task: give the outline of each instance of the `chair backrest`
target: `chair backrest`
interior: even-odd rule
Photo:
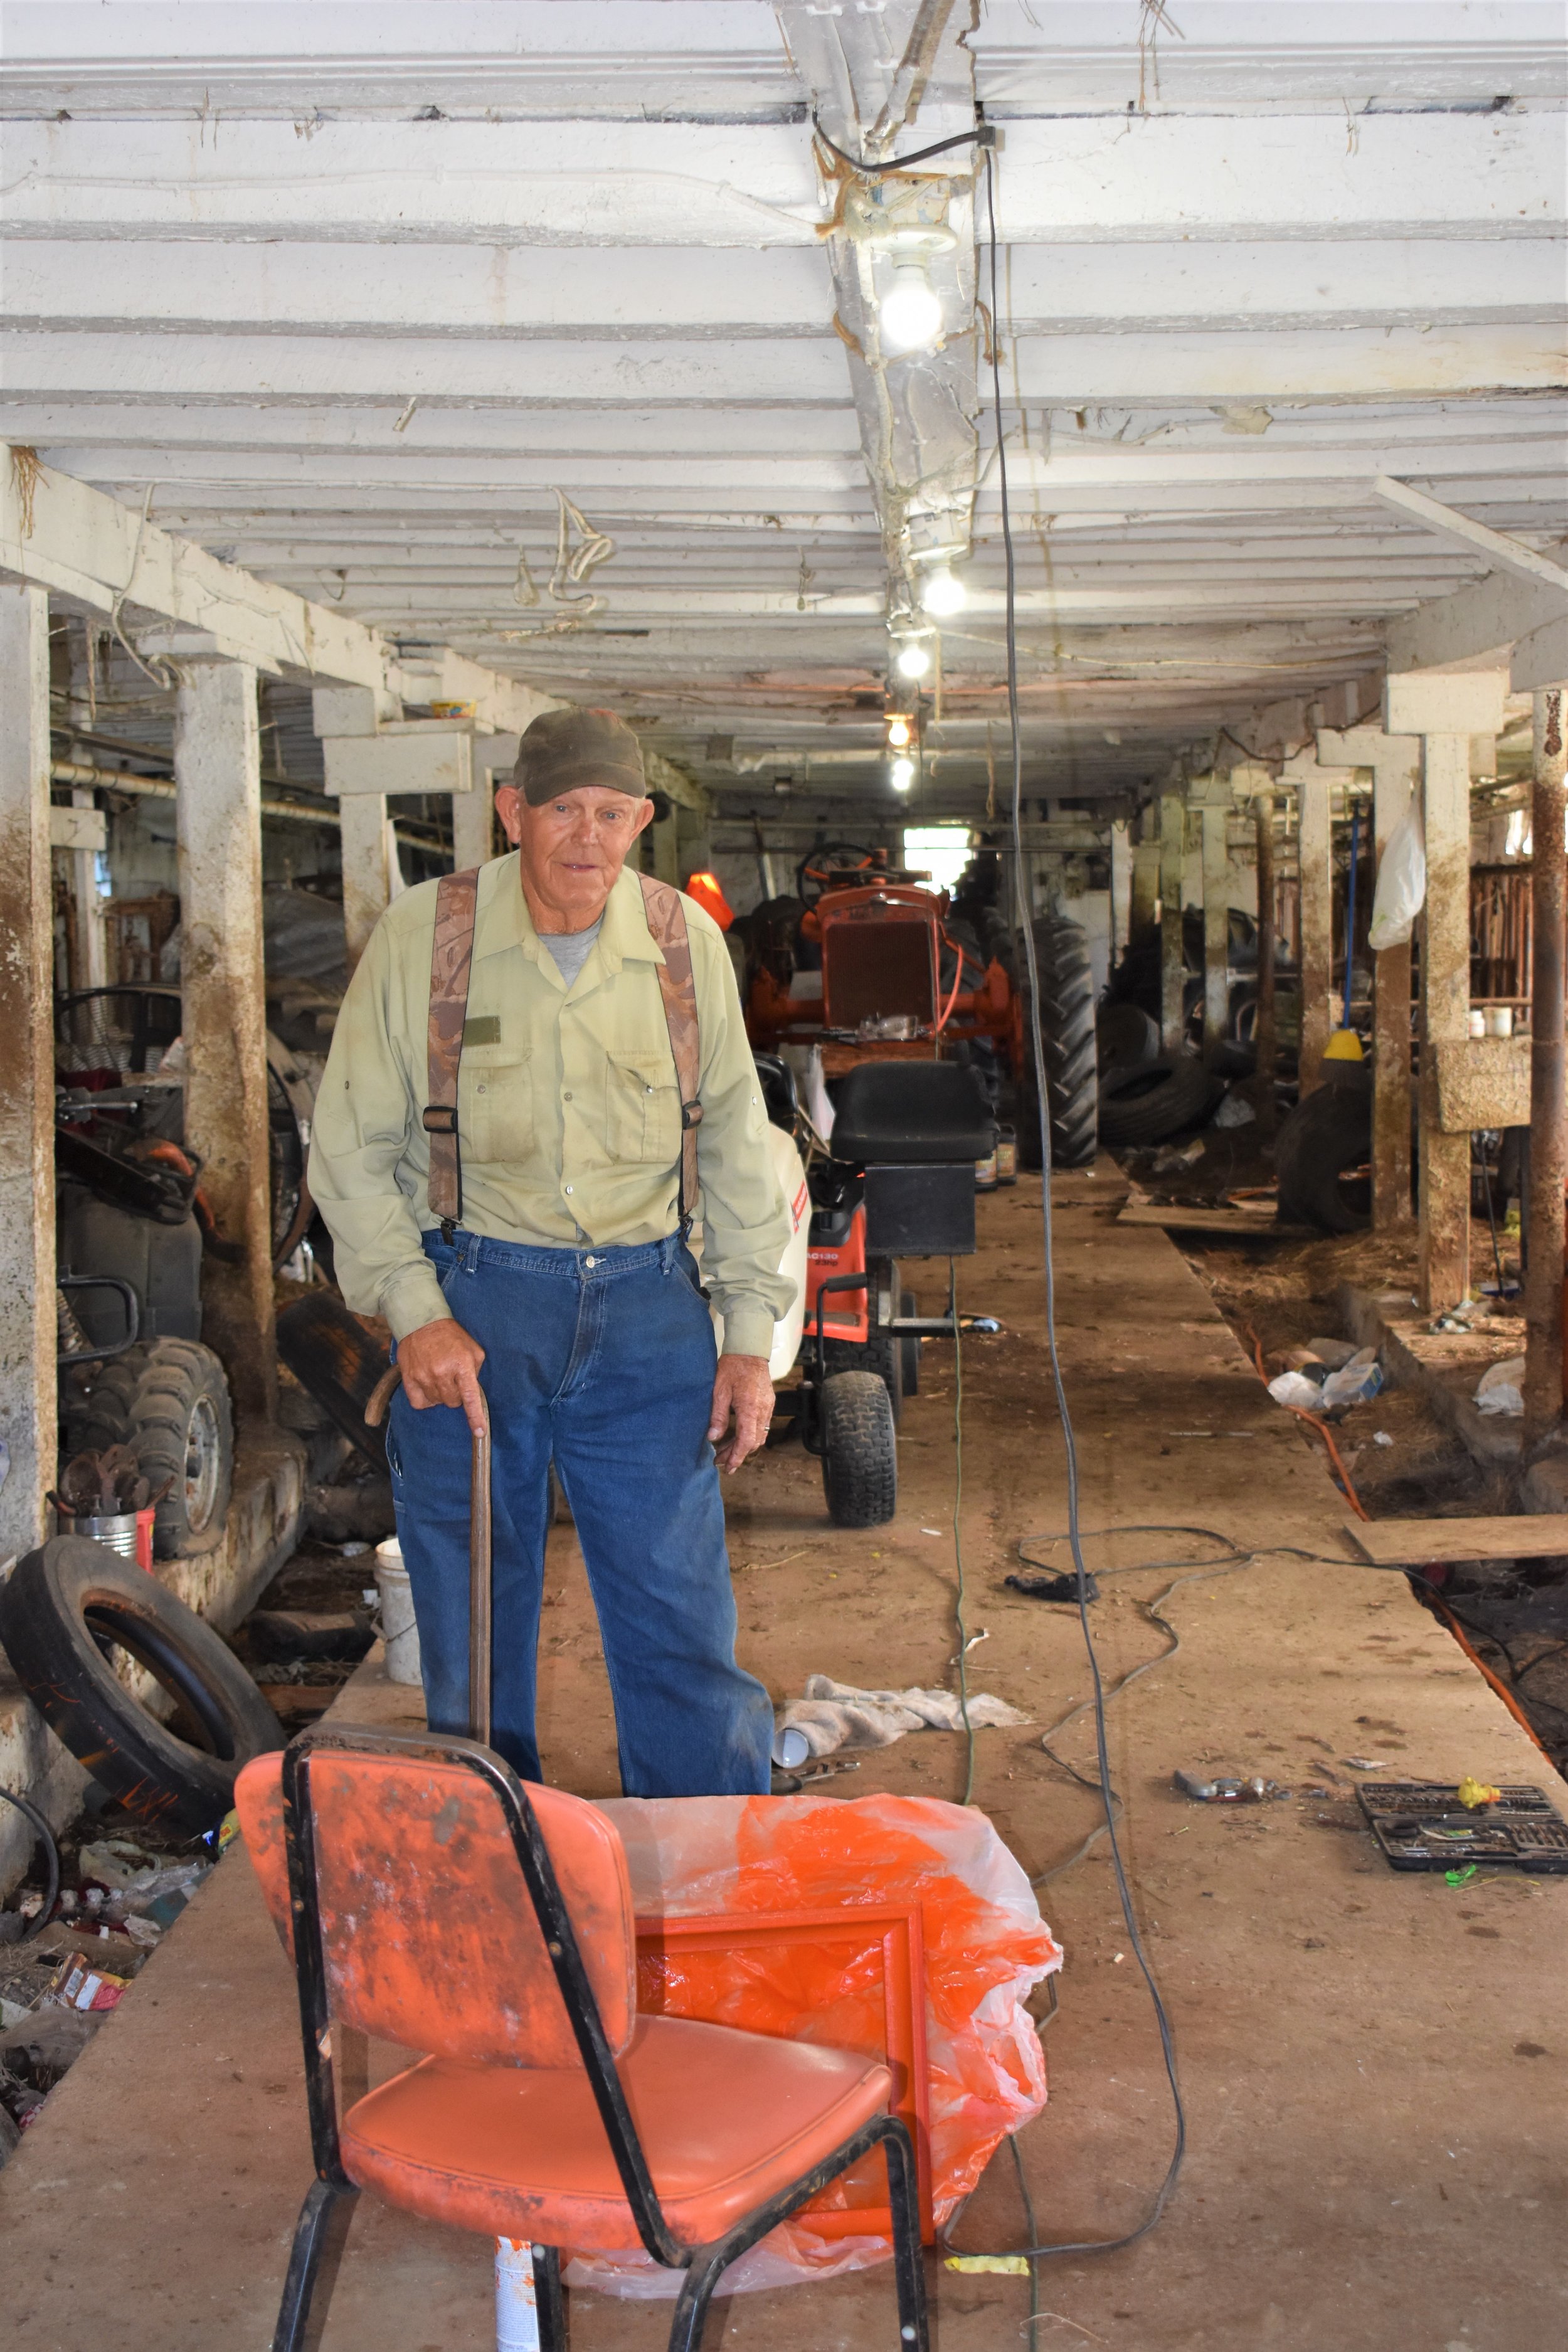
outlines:
[[[581,2058],[498,1790],[468,1767],[437,1757],[322,1748],[310,1755],[309,1772],[322,1939],[331,2012],[363,2032],[422,2053],[555,2068],[578,2067]],[[527,1791],[559,1884],[612,2053],[625,2048],[636,2017],[636,1945],[629,1876],[620,1836],[605,1816],[580,1798],[533,1785]],[[283,1812],[281,1755],[256,1758],[237,1779],[235,1800],[252,1863],[282,1940],[293,1951]]]

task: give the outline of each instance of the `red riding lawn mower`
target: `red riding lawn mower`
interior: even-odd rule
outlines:
[[[915,1391],[921,1339],[952,1333],[953,1311],[923,1318],[900,1274],[902,1258],[973,1254],[975,1186],[996,1153],[999,1111],[1014,1116],[1026,1154],[1039,1128],[1029,998],[1022,948],[994,907],[962,917],[916,873],[889,866],[885,853],[845,843],[812,851],[798,868],[796,896],[768,900],[746,920],[744,991],[749,1034],[762,1071],[788,1069],[792,1082],[776,1115],[794,1116],[796,1091],[803,1097],[811,1216],[800,1389],[780,1395],[780,1413],[823,1458],[830,1514],[839,1525],[873,1526],[892,1518],[896,1497],[896,1428],[903,1395]],[[1092,978],[1082,929],[1049,915],[1034,926],[1054,1165],[1090,1165],[1096,1150],[1097,1072]]]

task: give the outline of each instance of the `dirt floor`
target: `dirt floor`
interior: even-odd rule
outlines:
[[[1043,2263],[1033,2327],[1027,2280],[932,2270],[939,2352],[991,2352],[1020,2341],[1142,2352],[1531,2352],[1568,2336],[1561,2260],[1568,2114],[1561,1963],[1568,1882],[1395,1875],[1360,1828],[1348,1756],[1376,1756],[1409,1777],[1521,1779],[1568,1794],[1469,1662],[1398,1576],[1354,1565],[1321,1451],[1270,1400],[1189,1259],[1159,1231],[1115,1224],[1126,1187],[1106,1161],[1098,1177],[1058,1181],[1058,1327],[1082,1465],[1085,1528],[1178,1527],[1090,1545],[1090,1566],[1114,1570],[1091,1613],[1107,1684],[1170,1648],[1146,1611],[1180,1572],[1151,1563],[1221,1555],[1194,1528],[1273,1553],[1184,1582],[1163,1607],[1182,1646],[1110,1704],[1110,1754],[1142,1933],[1171,2010],[1189,2135],[1186,2167],[1162,2226],[1123,2252]],[[310,2175],[291,1980],[239,1852],[225,1860],[0,2175],[8,2343],[23,2352],[113,2341],[119,2352],[258,2352],[268,2342],[293,2216]],[[1093,1778],[1089,1719],[1053,1727],[1090,1688],[1078,1615],[1005,1588],[1024,1540],[1052,1566],[1063,1560],[1064,1470],[1045,1343],[1038,1181],[980,1202],[981,1253],[962,1270],[961,1305],[1002,1318],[1003,1335],[963,1343],[963,1538],[973,1684],[1027,1711],[1026,1727],[980,1733],[975,1799],[1040,1886],[1042,1907],[1068,1956],[1046,2041],[1053,2097],[1019,2143],[1039,2229],[1054,2242],[1115,2236],[1143,2218],[1171,2155],[1173,2116],[1148,1998],[1131,1961],[1103,1838],[1058,1876],[1101,1822],[1100,1798],[1042,1749]],[[954,1652],[954,1350],[932,1340],[903,1428],[900,1510],[890,1528],[849,1534],[826,1526],[817,1465],[794,1447],[771,1452],[727,1488],[744,1660],[783,1700],[814,1670],[875,1686],[946,1681]],[[489,2249],[366,2205],[355,2218],[322,2352],[451,2352],[490,2341]],[[592,1797],[616,1790],[606,1688],[580,1561],[569,1528],[552,1535],[542,1663],[542,1739],[549,1778]],[[722,2303],[708,2340],[752,2352],[868,2352],[896,2339],[886,2270]],[[827,1788],[959,1798],[964,1762],[958,1736],[916,1734]],[[629,2352],[662,2342],[668,2312],[574,2296],[574,2352]],[[1016,2177],[1002,2149],[955,2230],[963,2248],[1008,2249],[1025,2235]],[[1170,1785],[1175,1768],[1263,1772],[1292,1790],[1290,1801],[1236,1810],[1194,1805]],[[1444,1507],[1419,1467],[1425,1440],[1393,1397],[1369,1425],[1399,1431],[1387,1490]],[[341,1702],[347,1715],[399,1704],[369,1669]],[[936,1269],[906,1270],[933,1294]]]

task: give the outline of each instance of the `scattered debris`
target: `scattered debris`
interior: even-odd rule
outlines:
[[[942,1689],[869,1690],[840,1685],[823,1674],[807,1675],[804,1698],[788,1703],[778,1717],[778,1732],[798,1729],[805,1735],[811,1756],[820,1758],[845,1747],[878,1748],[890,1745],[913,1730],[963,1728],[964,1709],[958,1694]],[[996,1697],[974,1693],[967,1698],[967,1719],[973,1727],[1010,1727],[1026,1724],[1031,1718]]]
[[[1370,1401],[1380,1392],[1384,1385],[1384,1376],[1375,1348],[1368,1347],[1352,1355],[1339,1370],[1331,1371],[1322,1386],[1321,1397],[1323,1409],[1327,1413],[1347,1411],[1356,1404]]]
[[[1173,1785],[1194,1801],[1208,1803],[1260,1802],[1268,1800],[1289,1798],[1290,1791],[1278,1783],[1260,1775],[1245,1778],[1223,1777],[1209,1779],[1179,1769],[1173,1773]]]
[[[1384,1760],[1367,1759],[1363,1757],[1348,1756],[1341,1759],[1344,1765],[1356,1771],[1368,1772],[1389,1769],[1391,1766]]]
[[[1049,1602],[1076,1605],[1079,1599],[1079,1583],[1076,1570],[1063,1572],[1023,1575],[1010,1574],[1005,1579],[1005,1585],[1029,1597]],[[1099,1583],[1091,1573],[1086,1573],[1084,1580],[1084,1598],[1090,1602],[1100,1598]],[[1200,1433],[1171,1433],[1178,1434]]]
[[[1201,1139],[1195,1138],[1184,1145],[1167,1144],[1157,1150],[1151,1164],[1151,1173],[1157,1175],[1190,1169],[1203,1157],[1205,1146]]]
[[[1479,1412],[1490,1415],[1521,1416],[1524,1409],[1522,1388],[1525,1370],[1525,1357],[1519,1355],[1492,1365],[1481,1377],[1474,1394],[1474,1401]]]

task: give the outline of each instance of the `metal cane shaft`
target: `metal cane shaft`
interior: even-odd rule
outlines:
[[[472,1431],[469,1583],[469,1737],[488,1747],[491,1738],[491,1516],[490,1434],[487,1410],[482,1426]]]

